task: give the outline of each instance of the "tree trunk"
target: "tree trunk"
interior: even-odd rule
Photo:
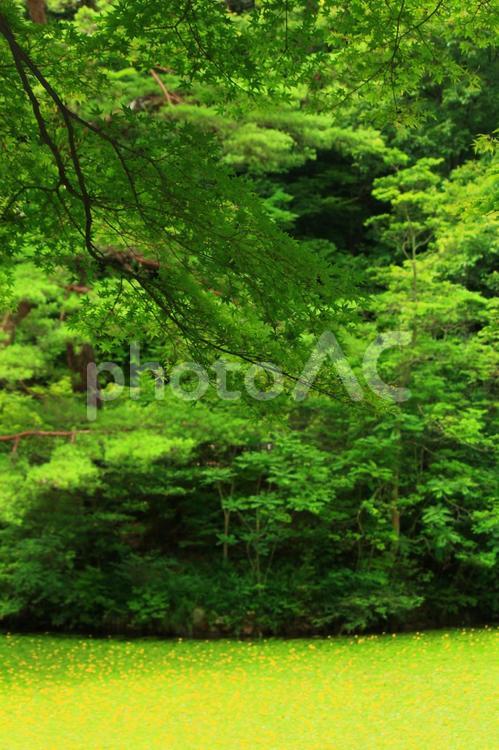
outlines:
[[[47,23],[45,0],[27,0],[28,9],[31,20],[35,23],[39,24],[43,24]]]
[[[229,558],[229,547],[227,539],[229,533],[230,527],[230,511],[224,508],[223,510],[224,518],[224,531],[223,554],[223,558],[226,563]]]
[[[0,324],[0,329],[5,335],[5,340],[0,341],[0,346],[7,346],[14,343],[16,332],[18,326],[30,312],[33,306],[28,300],[21,300],[19,303],[16,311],[6,315]]]
[[[398,485],[394,485],[393,490],[391,508],[391,520],[392,528],[396,538],[396,542],[397,544],[400,534],[400,512],[398,504],[399,499],[398,496]]]
[[[99,409],[103,404],[99,397],[99,384],[94,390],[92,384],[88,382],[87,373],[89,364],[95,362],[95,356],[93,348],[90,344],[84,343],[81,347],[80,351],[77,353],[71,341],[66,346],[67,363],[70,370],[78,376],[73,381],[73,392],[87,392],[87,398],[92,406]],[[88,392],[92,386],[92,393]]]
[[[400,524],[401,520],[399,502],[399,470],[397,469],[393,480],[392,487],[390,508],[391,514],[391,525],[394,536],[393,545],[393,551],[395,555],[399,546],[400,532]],[[397,456],[397,462],[399,459]]]

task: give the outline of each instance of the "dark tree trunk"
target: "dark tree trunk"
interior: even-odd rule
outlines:
[[[74,392],[81,392],[87,390],[87,368],[88,364],[95,362],[95,356],[93,348],[90,344],[86,343],[82,345],[79,352],[76,352],[73,344],[69,342],[66,349],[68,368],[78,376],[74,384]]]

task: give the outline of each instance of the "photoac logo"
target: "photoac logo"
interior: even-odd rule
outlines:
[[[247,395],[258,401],[270,401],[283,393],[286,376],[278,366],[271,362],[262,362],[249,365],[223,359],[216,360],[210,367],[211,373],[202,365],[194,361],[188,361],[178,364],[167,373],[159,362],[149,361],[141,364],[139,342],[132,342],[130,346],[130,357],[128,394],[131,399],[138,400],[141,394],[141,373],[150,372],[155,379],[154,396],[156,400],[164,399],[166,386],[178,398],[185,401],[196,401],[204,396],[211,384],[220,400],[235,401],[243,397],[242,390],[229,390],[227,374],[244,371],[243,384]],[[291,399],[302,402],[313,390],[320,371],[326,367],[333,369],[352,401],[361,401],[364,397],[364,392],[333,332],[327,330],[318,339],[291,393]],[[379,335],[366,348],[362,363],[362,370],[367,387],[382,399],[398,403],[408,400],[411,395],[410,389],[387,384],[380,376],[378,370],[379,358],[385,350],[408,345],[412,335],[406,331],[390,331]],[[98,364],[92,362],[87,365],[87,418],[91,421],[96,419],[99,402],[113,401],[122,396],[127,389],[124,369],[115,363],[106,361]],[[258,382],[262,373],[272,379],[272,383],[266,390],[259,387]],[[99,377],[104,372],[113,379],[104,389],[99,388]]]

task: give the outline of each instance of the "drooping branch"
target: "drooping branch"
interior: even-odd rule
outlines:
[[[92,238],[92,202],[86,184],[77,149],[74,129],[69,112],[60,98],[36,68],[24,50],[18,43],[6,18],[0,13],[0,32],[6,40],[10,48],[14,63],[23,87],[29,99],[32,109],[42,140],[49,148],[54,158],[59,175],[60,185],[65,187],[72,195],[81,201],[85,214],[85,243],[90,256],[98,257],[98,252],[94,245]],[[26,73],[26,67],[32,72],[52,98],[56,104],[65,124],[70,155],[77,181],[79,192],[73,185],[69,178],[62,154],[59,147],[50,135],[37,97],[34,92]]]
[[[126,177],[135,208],[143,221],[163,229],[163,224],[150,217],[150,210],[144,209],[135,186],[135,178],[127,155],[138,156],[154,170],[162,185],[166,180],[159,164],[146,153],[136,151],[132,145],[117,140],[95,124],[86,120],[67,106],[24,49],[20,46],[5,16],[0,13],[0,33],[7,41],[23,88],[29,100],[42,141],[51,151],[59,175],[59,186],[64,186],[72,197],[82,205],[84,212],[85,226],[83,231],[62,197],[58,196],[69,219],[84,238],[87,253],[103,268],[118,270],[120,275],[137,284],[186,338],[190,342],[197,342],[221,353],[236,357],[251,364],[258,364],[268,357],[241,350],[225,342],[211,340],[191,321],[185,319],[185,315],[165,284],[159,261],[146,257],[132,247],[118,249],[95,246],[93,235],[94,210],[103,204],[90,192],[82,165],[75,130],[77,125],[86,128],[111,147]],[[62,120],[66,133],[67,149],[63,150],[51,136],[38,98],[28,76],[33,76],[53,103]],[[269,368],[296,383],[303,383],[303,379],[277,368]],[[334,395],[306,382],[317,392]]]

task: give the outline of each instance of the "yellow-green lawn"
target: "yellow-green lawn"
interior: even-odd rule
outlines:
[[[302,640],[270,640],[261,642],[125,640],[38,636],[0,635],[0,750],[362,750],[373,749],[428,750],[496,750],[499,746],[498,702],[499,664],[498,631],[487,629],[388,636]]]

